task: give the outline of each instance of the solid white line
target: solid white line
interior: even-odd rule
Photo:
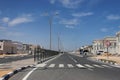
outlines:
[[[94,67],[88,64],[85,64],[85,66],[90,68],[94,68]]]
[[[86,67],[80,64],[76,64],[77,67],[81,68],[85,68]]]
[[[73,58],[70,56],[68,57],[70,58],[76,63],[78,62]]]
[[[63,68],[64,66],[64,64],[59,64],[59,68]]]
[[[71,64],[67,64],[69,68],[72,68],[75,67]]]
[[[29,72],[28,73],[22,80],[27,80],[27,79],[32,73],[33,72],[39,67],[37,67],[35,68],[34,68]],[[45,64],[61,56],[61,54],[57,56],[56,57],[49,60],[43,63],[44,64]],[[39,64],[37,65],[39,66]]]
[[[55,64],[52,64],[48,66],[51,68],[55,67]]]
[[[33,72],[38,68],[35,68],[31,70],[22,80],[27,80],[27,79],[32,73]]]

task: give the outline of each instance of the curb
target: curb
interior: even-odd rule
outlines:
[[[93,59],[89,57],[89,58],[86,59],[90,60],[103,63],[108,64],[115,66],[116,66],[120,65],[114,61],[107,60],[103,59]]]
[[[1,77],[0,80],[8,80],[9,78],[21,71],[31,67],[34,67],[36,64],[33,64],[33,65],[28,65],[28,66],[26,66],[13,70],[13,71],[6,74]],[[44,62],[52,58],[54,58],[55,56],[52,56],[53,57],[48,58],[43,61]],[[37,63],[38,64],[38,63]]]
[[[35,65],[28,65],[30,66],[25,66],[12,71],[13,72],[10,72],[1,77],[0,80],[8,80],[10,77],[23,70],[30,67],[33,67]]]

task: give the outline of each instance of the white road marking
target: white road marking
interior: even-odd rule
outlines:
[[[55,64],[50,64],[48,67],[52,68],[55,67]]]
[[[94,64],[92,65],[99,68],[104,68],[104,67]]]
[[[85,64],[86,67],[90,68],[94,68],[94,67],[88,64]]]
[[[76,63],[78,62],[73,58],[70,56],[68,57],[70,58]]]
[[[107,65],[102,65],[104,67],[111,68],[113,68]]]
[[[32,73],[33,72],[38,68],[35,68],[31,70],[22,80],[27,80],[27,79]]]
[[[44,64],[39,64],[35,67],[45,67],[47,65],[43,63]]]
[[[39,67],[39,66],[35,68],[34,68],[29,72],[28,73],[22,80],[27,80],[27,79],[32,73],[33,72]],[[44,64],[45,64],[61,56],[62,55],[60,55],[56,56],[56,57],[49,60],[43,63]]]
[[[81,68],[85,68],[86,67],[80,64],[76,64],[77,67]]]
[[[59,68],[63,68],[64,66],[64,64],[59,64]]]
[[[71,64],[67,64],[69,68],[72,68],[75,67]]]

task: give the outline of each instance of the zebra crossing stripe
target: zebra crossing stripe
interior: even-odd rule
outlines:
[[[85,64],[85,66],[90,68],[94,68],[94,67],[88,64]]]
[[[107,65],[102,65],[104,67],[111,68],[113,68]]]
[[[99,68],[104,68],[104,67],[94,64],[92,65]]]
[[[76,64],[77,67],[81,68],[85,68],[86,67],[80,64]]]
[[[59,67],[62,68],[64,67],[64,64],[59,64]]]
[[[71,64],[67,64],[69,68],[72,68],[75,67]]]
[[[49,67],[51,68],[55,67],[55,64],[50,64]]]
[[[35,67],[45,67],[47,65],[45,64],[39,64]]]

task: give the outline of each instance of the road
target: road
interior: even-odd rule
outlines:
[[[5,63],[9,63],[9,62],[21,60],[33,58],[33,55],[26,55],[24,56],[12,56],[1,58],[0,59],[0,64]]]
[[[29,68],[16,74],[9,79],[10,80],[120,80],[120,68],[118,67],[113,66],[101,63],[91,61],[86,58],[80,57],[73,55],[69,54],[65,53],[67,54],[64,54],[47,63],[41,64],[40,63],[37,67],[33,68]]]

